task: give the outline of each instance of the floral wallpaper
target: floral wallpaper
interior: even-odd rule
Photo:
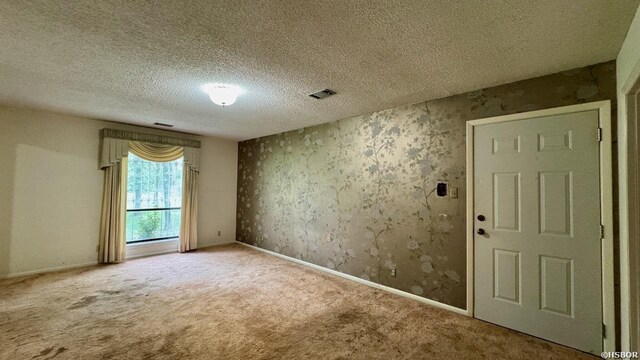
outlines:
[[[237,240],[461,308],[466,307],[465,172],[465,124],[467,120],[606,99],[615,99],[615,66],[613,61],[588,67],[383,111],[247,141],[239,142],[237,229]],[[458,191],[458,197],[438,197],[435,190],[437,182],[446,182]]]

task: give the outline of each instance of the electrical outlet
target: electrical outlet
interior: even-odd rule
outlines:
[[[219,230],[218,233],[218,237],[220,237],[222,232]]]
[[[456,187],[451,187],[449,191],[450,191],[450,198],[457,199],[458,197],[458,188]]]
[[[396,277],[396,270],[395,268],[390,270],[391,274],[392,277]]]

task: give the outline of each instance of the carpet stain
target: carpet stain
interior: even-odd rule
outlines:
[[[98,297],[94,295],[90,296],[86,296],[84,297],[79,301],[78,301],[71,305],[68,309],[77,309],[85,307],[90,305],[94,303],[98,300]]]
[[[351,324],[360,321],[362,321],[362,315],[355,311],[351,310],[349,311],[340,313],[337,317],[338,322],[341,324]]]
[[[45,356],[51,352],[52,350],[53,352],[54,347],[50,347],[43,349],[39,354],[32,357],[32,359],[34,359],[40,357]]]
[[[123,293],[123,291],[119,290],[98,290],[99,293],[109,295],[115,295]]]
[[[193,327],[189,325],[181,328],[180,330],[174,331],[164,336],[164,342],[162,346],[158,352],[163,354],[172,353],[175,347],[177,342],[185,337],[188,330]]]
[[[45,356],[49,355],[54,349],[56,347],[51,347],[44,349],[37,355],[32,357],[32,359],[34,359]],[[67,347],[59,347],[53,355],[51,356],[43,359],[47,360],[55,358],[59,355],[67,351]]]
[[[67,352],[67,348],[63,347],[61,347],[57,349],[55,354],[54,355],[46,359],[52,359],[65,352],[66,350]]]

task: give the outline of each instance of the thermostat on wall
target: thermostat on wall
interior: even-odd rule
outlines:
[[[447,196],[447,192],[448,184],[444,182],[441,182],[437,184],[436,192],[439,197],[443,197]]]

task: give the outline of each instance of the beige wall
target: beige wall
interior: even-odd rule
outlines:
[[[140,130],[145,132],[164,133],[160,131],[47,112],[7,107],[0,107],[0,277],[15,275],[96,262],[103,176],[97,165],[99,145],[98,130],[104,127]],[[199,247],[234,241],[235,236],[235,220],[237,145],[235,141],[203,137],[202,141],[199,201]]]
[[[201,138],[202,143],[201,154],[201,167],[199,189],[199,218],[198,229],[199,235],[198,246],[202,247],[235,241],[236,198],[237,190],[237,142],[233,141],[210,138]],[[218,236],[217,232],[221,230],[221,236]]]
[[[617,71],[618,123],[618,172],[619,178],[620,258],[620,297],[621,301],[620,328],[621,347],[622,351],[638,350],[640,346],[640,303],[637,299],[640,289],[638,273],[640,269],[638,250],[639,244],[630,241],[630,234],[637,239],[638,225],[638,209],[629,206],[637,196],[637,179],[630,175],[637,171],[637,154],[638,144],[635,134],[637,125],[633,115],[628,112],[627,95],[640,75],[640,8],[636,13],[620,52],[616,61]],[[631,297],[636,298],[635,303],[630,301]],[[637,254],[635,258],[629,254]],[[636,274],[634,280],[632,274]]]

